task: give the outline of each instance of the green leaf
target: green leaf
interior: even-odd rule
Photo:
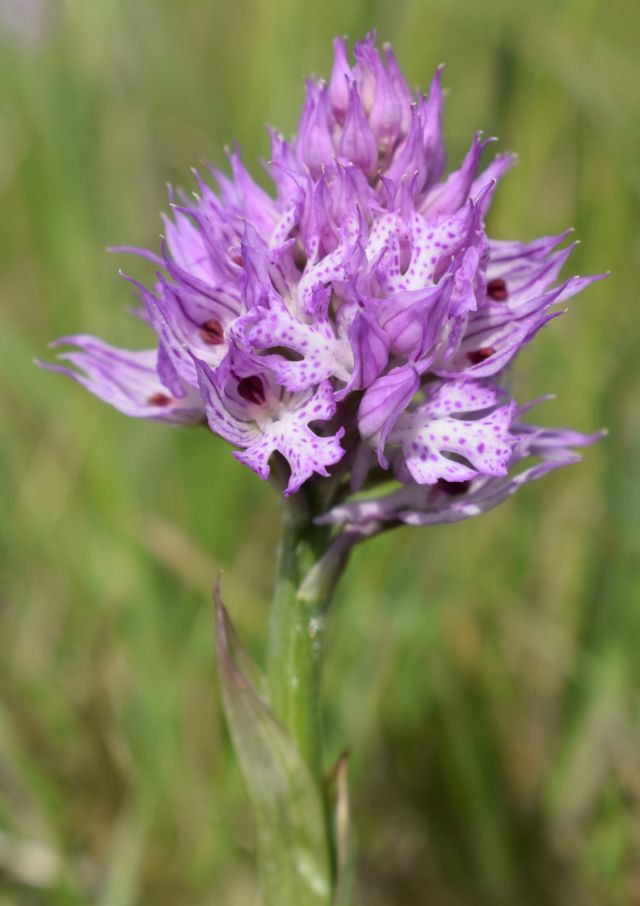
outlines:
[[[257,670],[240,644],[221,600],[219,582],[216,591],[217,652],[223,703],[232,738],[256,822],[258,856],[266,906],[331,906],[330,863],[323,805],[320,791],[292,740],[257,691]]]

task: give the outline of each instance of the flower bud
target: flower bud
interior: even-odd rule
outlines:
[[[340,142],[340,154],[358,167],[370,178],[375,172],[377,165],[378,157],[376,141],[370,128],[359,96],[356,83],[352,82],[349,88],[349,103],[343,131]]]

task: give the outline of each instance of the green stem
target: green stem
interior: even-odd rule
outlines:
[[[284,502],[282,537],[270,624],[267,665],[268,695],[271,709],[280,720],[310,771],[312,782],[320,796],[323,813],[323,834],[330,869],[333,906],[349,906],[351,869],[348,847],[345,841],[349,835],[344,788],[339,796],[340,807],[333,800],[333,795],[328,793],[323,770],[321,688],[324,647],[325,620],[332,595],[347,562],[352,547],[362,536],[346,530],[334,537],[331,527],[319,527],[313,524],[314,499],[299,492],[295,499]],[[296,840],[287,842],[284,858],[291,859],[296,851]],[[278,882],[276,889],[278,906],[289,905]],[[321,510],[327,502],[315,501]],[[346,784],[343,767],[342,788]]]
[[[319,781],[322,775],[322,737],[320,692],[324,643],[324,625],[327,606],[335,581],[317,581],[301,589],[302,582],[326,552],[330,530],[314,526],[305,507],[287,502],[284,509],[283,532],[270,624],[268,659],[269,698],[272,709],[285,726],[311,770],[313,776]]]

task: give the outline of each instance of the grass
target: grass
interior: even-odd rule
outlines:
[[[590,431],[607,424],[611,435],[578,466],[548,478],[482,519],[436,530],[401,530],[358,551],[341,589],[331,621],[326,686],[328,749],[336,757],[346,742],[352,745],[351,784],[358,823],[362,900],[365,906],[491,904],[633,905],[640,889],[640,660],[640,491],[639,148],[637,18],[624,0],[398,2],[299,4],[291,1],[68,0],[49,4],[51,22],[38,40],[21,39],[0,24],[0,289],[4,316],[0,340],[0,476],[2,579],[0,623],[0,905],[241,906],[255,902],[251,826],[215,688],[210,587],[223,566],[227,600],[249,649],[261,658],[278,514],[272,492],[232,459],[224,445],[202,432],[135,423],[102,406],[79,388],[32,367],[53,336],[84,329],[132,347],[144,341],[144,329],[125,313],[131,298],[104,246],[118,242],[156,245],[165,181],[189,185],[189,167],[206,157],[222,164],[224,143],[239,138],[248,161],[267,152],[265,121],[293,132],[305,73],[328,71],[333,34],[360,35],[374,24],[393,43],[412,83],[427,85],[436,63],[447,62],[449,161],[459,161],[474,130],[481,127],[521,154],[521,163],[502,185],[490,223],[493,236],[531,238],[573,226],[582,242],[570,265],[576,272],[613,271],[525,351],[513,378],[520,398],[556,391],[546,418]]]

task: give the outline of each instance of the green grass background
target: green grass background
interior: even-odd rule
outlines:
[[[574,225],[581,240],[569,272],[613,271],[610,279],[589,290],[521,356],[513,379],[520,399],[556,391],[545,418],[589,431],[607,425],[611,435],[575,466],[532,486],[491,514],[456,526],[399,530],[356,553],[331,617],[325,690],[329,756],[352,745],[351,781],[358,826],[362,906],[489,904],[640,904],[640,291],[640,142],[640,30],[634,5],[623,0],[320,2],[285,0],[60,0],[40,40],[22,39],[0,25],[0,481],[2,577],[0,616],[0,904],[102,906],[249,906],[256,901],[251,822],[221,714],[216,684],[210,588],[223,567],[227,602],[250,651],[261,658],[277,534],[278,506],[271,489],[234,461],[225,445],[202,430],[179,430],[128,420],[62,378],[41,372],[31,363],[58,334],[85,330],[132,347],[144,342],[144,327],[126,315],[131,296],[105,246],[119,242],[157,246],[165,181],[192,187],[189,167],[207,158],[221,165],[224,144],[238,138],[248,161],[267,153],[266,121],[294,131],[304,75],[329,71],[333,34],[361,35],[373,25],[394,45],[411,83],[427,85],[436,64],[446,61],[448,161],[455,166],[478,127],[520,153],[521,163],[503,182],[489,224],[494,237],[530,239]]]

